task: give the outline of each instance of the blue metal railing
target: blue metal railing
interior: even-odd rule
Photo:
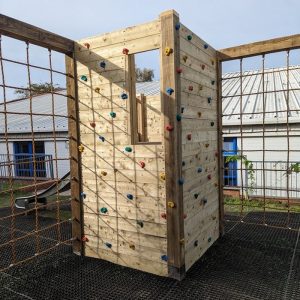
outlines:
[[[52,155],[44,154],[31,154],[22,153],[18,154],[0,154],[0,177],[5,178],[11,176],[15,178],[34,178],[32,177],[51,179],[53,178],[53,160]]]

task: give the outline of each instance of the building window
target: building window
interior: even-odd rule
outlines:
[[[21,142],[14,142],[14,153],[15,171],[16,177],[42,177],[40,178],[46,177],[46,170],[45,153],[44,142],[39,141],[35,143],[35,154],[33,154],[33,143],[30,141],[23,141]],[[35,174],[34,171],[34,161],[35,163]]]
[[[128,68],[130,76],[129,89],[130,98],[131,130],[132,144],[140,144],[149,143],[156,144],[161,143],[162,139],[161,116],[161,104],[159,74],[159,50],[146,51],[146,52],[131,54],[128,57],[128,61],[129,65]]]
[[[226,157],[230,156],[237,155],[238,151],[237,150],[237,138],[235,137],[225,137],[224,139],[223,146],[224,166],[224,185],[227,186],[237,186],[237,161],[231,162],[226,162]]]

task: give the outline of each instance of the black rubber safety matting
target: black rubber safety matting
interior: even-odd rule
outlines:
[[[90,299],[156,299],[226,299],[230,300],[251,299],[282,299],[289,300],[300,299],[300,249],[299,232],[290,230],[273,228],[268,226],[252,225],[245,223],[231,223],[226,223],[227,231],[188,272],[186,277],[181,283],[168,278],[164,278],[112,264],[108,262],[96,259],[79,257],[73,254],[70,246],[59,246],[56,250],[22,265],[10,269],[4,273],[0,273],[0,299]],[[280,218],[287,217],[280,214],[270,213],[267,219],[280,224]],[[253,221],[257,216],[250,213],[247,217],[249,221]],[[299,223],[300,216],[295,222]],[[65,227],[66,232],[71,229]]]

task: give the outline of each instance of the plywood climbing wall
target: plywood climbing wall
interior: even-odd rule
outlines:
[[[148,131],[150,138],[147,143],[133,144],[132,129],[136,124],[132,121],[134,108],[132,102],[133,95],[131,76],[133,76],[131,58],[134,53],[160,48],[161,32],[160,20],[96,37],[89,38],[79,41],[76,48],[77,70],[78,76],[80,132],[82,148],[82,187],[84,195],[83,206],[84,212],[83,221],[84,225],[85,255],[104,259],[119,264],[157,274],[167,276],[167,261],[166,219],[160,216],[165,212],[165,183],[164,178],[165,160],[164,147],[162,143],[160,115],[161,105],[156,105],[161,99],[148,99],[148,110],[151,109],[151,102],[155,103],[156,114],[148,113],[147,123],[152,125]]]
[[[83,216],[80,221],[82,228],[82,244],[86,255],[107,260],[115,263],[160,275],[181,279],[196,260],[201,257],[219,236],[218,172],[217,147],[217,90],[216,51],[181,24],[177,13],[172,10],[161,14],[157,21],[111,33],[78,41],[76,47],[79,111],[80,143],[79,147],[82,176],[81,180]],[[160,49],[160,95],[150,96],[136,95],[135,82],[134,54],[153,49]]]
[[[187,270],[197,261],[219,236],[219,228],[218,167],[217,98],[217,67],[216,52],[213,48],[187,28],[181,24],[180,29],[180,64],[181,96],[182,118],[181,124],[182,128],[182,175],[184,179],[183,192],[183,203],[185,217],[184,222],[185,248],[185,265]]]

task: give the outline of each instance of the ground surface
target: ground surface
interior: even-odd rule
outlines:
[[[61,246],[48,254],[35,259],[23,265],[11,268],[4,273],[0,273],[0,299],[75,299],[205,299],[273,299],[284,299],[289,300],[300,299],[300,249],[299,232],[243,223],[226,223],[227,232],[192,268],[181,283],[167,278],[163,278],[119,266],[100,260],[88,258],[81,258],[72,254],[70,246]],[[268,221],[278,224],[284,223],[286,219],[286,214],[274,213],[268,213]],[[25,216],[16,222],[21,229],[30,228],[35,216]],[[34,253],[32,240],[27,240],[18,249],[19,255],[26,255],[27,251]],[[262,217],[257,213],[250,213],[245,221],[254,221]],[[292,216],[294,225],[299,227],[300,221],[300,213]],[[70,225],[63,227],[65,238],[70,235]],[[0,244],[6,239],[2,224],[0,236]],[[51,219],[45,218],[40,221],[47,226],[51,223]],[[51,243],[51,235],[56,232],[48,232],[45,240]],[[0,260],[2,264],[10,257],[3,254]]]

